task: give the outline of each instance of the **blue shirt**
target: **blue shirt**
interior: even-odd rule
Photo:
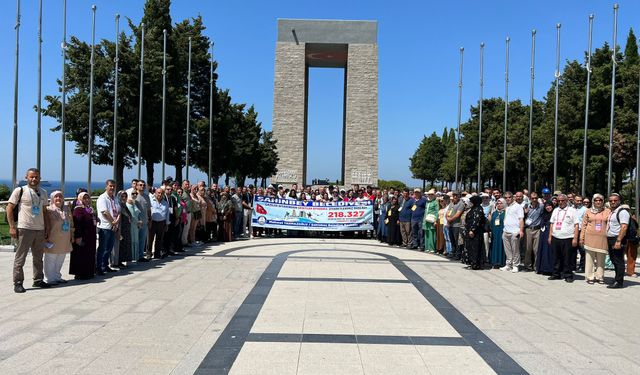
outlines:
[[[415,201],[412,197],[404,202],[399,211],[399,221],[402,222],[411,222],[412,217],[412,213],[411,208],[413,205]]]
[[[425,197],[421,197],[420,199],[416,201],[414,200],[415,209],[413,209],[413,206],[409,208],[412,209],[412,214],[411,221],[414,222],[420,222],[424,219],[425,209],[427,201]]]
[[[159,202],[158,202],[155,195],[150,197],[151,205],[151,217],[152,221],[161,222],[159,221],[164,221],[168,224],[170,223],[169,210],[167,201],[163,199]]]

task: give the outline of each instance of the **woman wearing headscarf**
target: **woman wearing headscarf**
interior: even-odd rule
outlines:
[[[387,216],[385,220],[385,224],[387,225],[387,241],[389,245],[399,245],[402,243],[401,240],[399,222],[399,209],[398,198],[394,196],[391,200],[391,204],[387,211]]]
[[[489,223],[490,231],[492,240],[491,243],[491,248],[489,256],[489,262],[495,270],[505,265],[506,261],[506,256],[504,251],[502,237],[504,224],[506,201],[503,197],[496,201],[495,209],[491,215]]]
[[[48,284],[66,283],[67,281],[62,278],[61,270],[66,256],[72,249],[71,240],[73,229],[72,216],[68,208],[64,203],[64,198],[61,191],[53,191],[50,196],[50,203],[46,211],[50,221],[48,241],[44,249],[44,281]]]
[[[585,272],[586,282],[590,284],[599,283],[604,285],[604,268],[605,258],[608,252],[607,235],[607,230],[608,220],[611,213],[610,210],[604,207],[604,196],[600,194],[595,194],[592,200],[593,206],[587,210],[583,218],[582,225],[582,229],[580,233],[580,244],[586,251]]]
[[[387,242],[387,234],[388,236],[387,229],[388,225],[384,223],[387,217],[387,213],[391,205],[389,201],[389,195],[384,195],[380,200],[378,208],[380,212],[378,218],[379,222],[377,228],[377,237],[380,242]]]
[[[465,245],[466,237],[466,218],[472,207],[469,197],[464,196],[461,200],[464,204],[464,210],[461,216],[461,224],[462,232],[458,239],[458,248],[462,248],[461,262],[468,265],[468,253]]]
[[[548,238],[550,230],[550,224],[551,215],[555,207],[553,201],[550,200],[545,202],[541,221],[542,225],[539,242],[539,249],[535,267],[536,273],[541,274],[550,275],[553,273],[555,260],[553,252],[549,245]]]
[[[425,252],[436,253],[436,224],[438,219],[439,209],[438,203],[435,197],[435,189],[431,188],[427,193],[427,203],[426,203],[422,226],[423,226]]]
[[[444,229],[446,206],[442,197],[437,198],[438,204],[438,219],[435,226],[436,228],[436,253],[441,255],[445,253],[446,242],[445,238]]]
[[[75,279],[86,280],[94,277],[96,269],[96,223],[91,205],[91,198],[87,192],[82,192],[78,195],[75,207],[72,214],[74,226],[73,239],[73,250],[70,256],[70,268],[69,273],[75,275]]]
[[[224,192],[221,196],[218,208],[218,214],[221,219],[221,224],[220,228],[221,232],[221,240],[224,242],[229,242],[233,240],[233,235],[232,231],[233,227],[234,215],[235,210],[227,192]]]
[[[131,223],[130,227],[131,239],[131,247],[132,259],[136,260],[140,259],[144,257],[144,252],[139,250],[139,230],[143,224],[142,217],[142,213],[136,204],[136,200],[138,196],[138,192],[134,190],[129,193],[129,195],[126,204],[126,206],[131,216]]]
[[[121,209],[121,216],[119,228],[119,235],[120,243],[119,241],[118,267],[122,268],[127,266],[123,262],[132,262],[132,221],[134,221],[129,210],[123,208],[127,207],[128,195],[126,191],[122,190],[118,192],[118,198]],[[136,218],[135,222],[137,222]]]
[[[469,200],[472,206],[472,207],[466,215],[465,220],[466,243],[465,246],[468,256],[468,264],[472,270],[478,270],[482,268],[484,257],[484,230],[486,222],[486,219],[483,208],[481,206],[482,198],[478,196],[472,196]]]

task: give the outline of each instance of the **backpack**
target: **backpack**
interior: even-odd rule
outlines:
[[[13,212],[13,219],[15,224],[17,225],[18,221],[18,216],[20,205],[21,199],[24,191],[23,187],[20,187],[20,192],[18,198],[18,202],[15,206]],[[5,213],[5,223],[9,223],[7,215]]]
[[[626,210],[629,214],[630,218],[626,233],[624,239],[626,241],[633,244],[639,244],[640,240],[638,236],[638,224],[636,220],[632,217],[630,212],[626,209],[621,209],[615,214],[619,224],[620,223],[620,219],[619,215],[621,210]]]

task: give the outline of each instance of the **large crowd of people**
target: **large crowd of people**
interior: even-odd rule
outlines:
[[[212,242],[226,242],[243,238],[284,236],[282,229],[251,227],[254,198],[260,196],[306,201],[325,202],[370,200],[373,204],[373,230],[329,234],[371,238],[390,245],[432,253],[465,263],[471,270],[492,269],[515,273],[525,271],[547,275],[549,279],[573,282],[576,273],[584,273],[588,284],[605,284],[604,269],[609,259],[615,271],[614,282],[607,287],[622,288],[625,276],[634,277],[638,243],[637,220],[615,192],[607,200],[599,193],[590,198],[542,189],[541,194],[524,190],[514,193],[491,189],[475,193],[428,190],[425,195],[420,189],[382,189],[355,185],[348,190],[337,186],[310,187],[271,185],[266,188],[206,186],[206,182],[174,181],[170,176],[157,187],[148,187],[145,181],[134,179],[128,189],[116,192],[116,181],[107,180],[104,191],[93,206],[92,198],[86,190],[80,188],[72,204],[66,204],[61,190],[48,193],[40,187],[40,172],[32,167],[26,174],[27,185],[14,189],[9,199],[7,214],[11,237],[17,240],[13,276],[15,293],[25,293],[23,269],[30,249],[33,257],[33,287],[46,288],[65,282],[61,272],[66,256],[70,253],[69,272],[75,279],[86,280],[142,263],[183,253],[189,248]],[[287,231],[287,235],[328,235],[322,232]]]

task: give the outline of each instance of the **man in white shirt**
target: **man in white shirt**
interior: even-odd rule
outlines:
[[[99,241],[96,258],[96,273],[99,275],[104,275],[104,272],[116,272],[112,269],[108,265],[115,241],[115,235],[118,230],[120,216],[120,208],[119,203],[115,200],[114,195],[116,184],[114,180],[110,179],[106,181],[105,192],[99,196],[96,205],[99,221],[97,225]]]
[[[576,249],[578,242],[579,223],[576,220],[576,208],[568,206],[568,197],[564,194],[559,194],[557,198],[559,204],[552,213],[550,221],[550,231],[548,240],[551,247],[552,252],[555,256],[554,273],[547,279],[554,280],[565,279],[566,282],[570,283],[574,281],[573,269],[575,265],[576,253]]]
[[[514,273],[519,272],[520,258],[520,239],[524,237],[524,210],[522,206],[515,201],[512,192],[505,192],[504,197],[507,203],[507,207],[505,211],[503,234],[502,238],[506,257],[506,265],[499,269],[503,271],[510,271]]]
[[[609,256],[614,266],[615,274],[615,280],[614,284],[608,285],[607,288],[615,289],[623,287],[625,268],[624,254],[626,247],[626,235],[631,216],[627,210],[621,208],[622,200],[620,194],[614,193],[609,197],[609,201],[611,212],[608,222],[607,235]]]

